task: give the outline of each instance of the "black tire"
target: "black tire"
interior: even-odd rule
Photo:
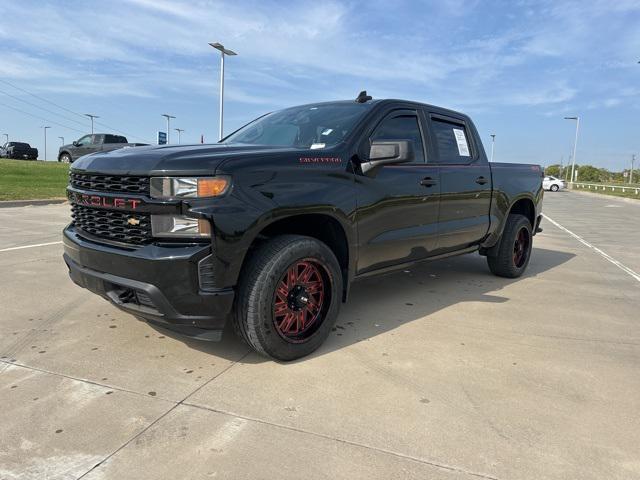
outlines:
[[[521,276],[527,268],[531,256],[532,246],[532,227],[529,220],[525,216],[518,214],[510,214],[498,246],[497,254],[487,256],[488,265],[492,273],[498,276],[509,278],[516,278]]]
[[[305,356],[316,350],[327,338],[337,318],[342,297],[343,284],[340,266],[333,252],[323,243],[313,238],[295,235],[283,235],[271,239],[257,249],[243,269],[236,304],[234,326],[244,340],[258,353],[282,361],[294,360]],[[293,274],[294,281],[289,282],[289,272],[303,268],[303,272]],[[292,332],[294,320],[298,327],[304,326],[299,332]],[[314,282],[309,282],[307,264],[314,277]],[[285,317],[278,323],[278,315]],[[317,292],[322,287],[322,295]],[[307,285],[311,289],[306,292]],[[283,296],[289,300],[284,302]]]
[[[553,192],[557,192],[559,190],[559,186],[555,184],[554,184],[550,186],[550,190]]]
[[[70,155],[66,153],[64,153],[60,155],[58,161],[62,163],[72,163],[72,159]]]

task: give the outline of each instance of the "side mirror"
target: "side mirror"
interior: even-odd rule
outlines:
[[[412,140],[394,140],[392,141],[380,140],[378,141],[373,141],[371,145],[367,161],[361,164],[363,174],[379,166],[410,162],[415,158]]]
[[[78,146],[78,142],[77,141],[73,141],[72,144],[72,145],[77,147]]]

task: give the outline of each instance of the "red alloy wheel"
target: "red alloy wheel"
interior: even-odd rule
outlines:
[[[514,245],[513,255],[513,259],[514,265],[518,268],[522,267],[526,260],[529,248],[530,238],[529,233],[526,227],[522,227],[518,232]]]
[[[316,330],[322,322],[325,311],[325,302],[327,295],[325,280],[326,276],[324,267],[315,260],[306,259],[298,261],[289,267],[280,280],[277,286],[274,298],[274,305],[273,312],[275,325],[278,332],[285,340],[296,343],[308,339]]]

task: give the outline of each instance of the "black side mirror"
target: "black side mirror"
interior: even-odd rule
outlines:
[[[72,145],[77,147],[78,146],[78,142],[77,141],[73,141],[72,144]]]
[[[367,161],[361,164],[362,171],[365,173],[379,166],[410,162],[415,159],[413,144],[412,140],[396,140],[390,141],[382,140],[372,141]]]

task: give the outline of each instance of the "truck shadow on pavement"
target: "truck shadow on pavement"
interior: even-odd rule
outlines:
[[[510,301],[508,297],[499,295],[500,290],[515,282],[525,281],[563,264],[573,258],[574,254],[534,247],[531,261],[525,275],[514,280],[495,276],[489,271],[485,258],[478,255],[468,255],[420,264],[409,269],[359,281],[352,285],[349,301],[342,306],[337,322],[325,343],[306,359],[327,354],[353,344],[386,334],[407,323],[417,321],[428,322],[430,315],[454,305],[466,302],[504,303]],[[242,358],[241,363],[260,363],[269,360],[256,354],[242,355],[250,349],[235,335],[230,322],[225,329],[221,342],[207,342],[188,338],[159,327],[153,327],[195,349],[234,361]]]

